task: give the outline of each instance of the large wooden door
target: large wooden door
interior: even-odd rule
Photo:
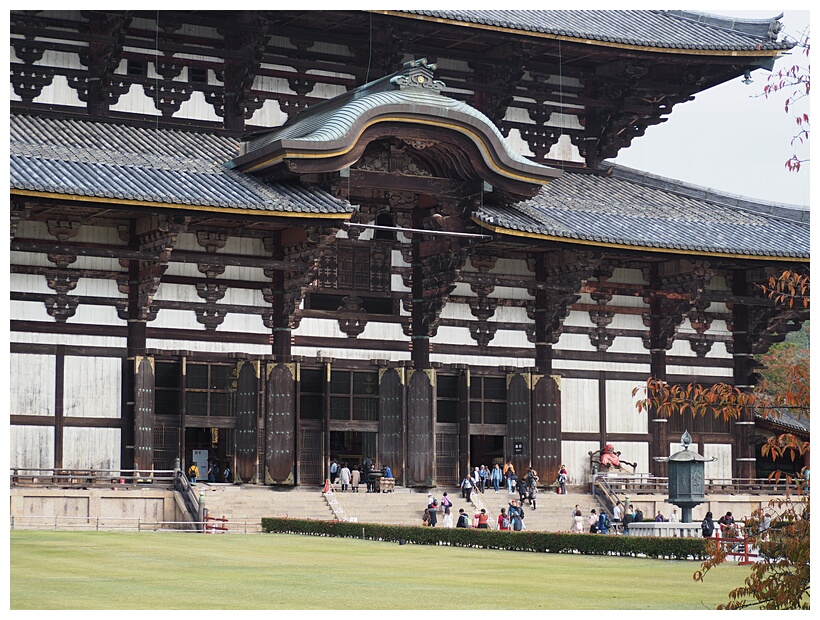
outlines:
[[[409,370],[408,375],[407,408],[407,460],[405,474],[405,486],[435,487],[435,443],[434,439],[435,403],[435,394],[433,377],[433,370]]]
[[[134,468],[143,471],[150,471],[154,469],[153,456],[155,389],[154,362],[153,358],[145,357],[136,357],[134,365],[135,372],[134,417]]]
[[[267,367],[267,395],[265,427],[265,445],[264,468],[266,484],[295,485],[296,427],[296,393],[295,364],[272,364]]]
[[[237,483],[256,482],[257,468],[257,443],[259,380],[260,362],[242,361],[238,362],[237,369],[235,451],[236,459],[234,470],[234,478]]]
[[[533,376],[534,384],[532,399],[532,462],[543,484],[549,484],[556,478],[561,462],[561,426],[560,387],[555,376]]]
[[[397,483],[404,484],[403,424],[404,418],[404,368],[389,368],[379,370],[379,428],[378,447],[379,453],[377,461],[380,466],[389,465]]]
[[[531,378],[529,374],[516,373],[507,375],[507,424],[505,446],[505,453],[509,455],[519,477],[525,474],[532,461],[530,420],[531,416],[531,393],[529,385]]]

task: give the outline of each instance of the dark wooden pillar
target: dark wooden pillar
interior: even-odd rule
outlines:
[[[433,369],[415,370],[408,370],[407,389],[407,413],[405,486],[435,487],[435,420],[436,400]]]
[[[65,345],[57,345],[55,356],[55,393],[54,414],[55,418],[54,437],[54,467],[60,470],[63,466],[64,419],[64,397],[65,375]]]
[[[423,251],[424,242],[421,235],[414,235],[412,242],[412,270],[411,293],[412,297],[411,336],[411,356],[415,370],[430,368],[430,338],[428,308],[425,302],[425,269]],[[413,211],[413,226],[419,229],[423,228],[423,213],[419,208]]]
[[[749,308],[746,304],[734,303],[732,307],[732,326],[733,382],[735,387],[742,390],[751,390],[754,384],[754,361],[751,342]],[[748,409],[736,420],[732,422],[732,431],[736,439],[733,469],[733,477],[744,478],[752,478],[756,475],[754,435],[754,413]],[[746,271],[739,269],[732,273],[732,293],[740,298],[751,294]]]
[[[649,299],[649,336],[648,341],[650,353],[650,376],[665,381],[667,377],[667,350],[672,344],[669,340],[669,335],[663,327],[668,324],[663,321],[664,310],[669,310],[664,307],[662,297],[653,294]],[[647,413],[651,439],[649,447],[649,472],[655,475],[664,477],[668,476],[668,464],[664,462],[655,461],[655,457],[669,457],[668,419],[657,414],[652,406]],[[653,264],[650,269],[650,287],[657,290],[661,285],[658,264]]]
[[[256,482],[257,473],[256,469],[257,453],[257,412],[259,392],[259,384],[260,362],[243,361],[238,362],[236,398],[235,463],[233,468],[235,482],[239,483]]]
[[[389,465],[398,484],[404,484],[404,368],[382,368],[379,372],[379,422],[378,453],[377,462],[382,466]]]
[[[267,366],[267,397],[266,401],[264,473],[266,484],[295,485],[296,455],[296,369],[295,364],[274,363]]]
[[[535,335],[535,363],[536,371],[544,376],[552,373],[552,341],[549,332],[550,325],[549,316],[549,292],[544,288],[537,288],[534,297],[534,314],[533,318]],[[535,271],[537,283],[547,283],[547,277],[546,254],[539,254],[536,258]]]

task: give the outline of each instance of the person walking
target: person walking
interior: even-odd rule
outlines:
[[[342,492],[347,492],[350,484],[351,476],[351,472],[346,463],[343,463],[339,473],[339,477],[341,485]]]
[[[495,494],[498,494],[500,485],[502,482],[503,477],[502,470],[496,462],[491,472],[490,477],[493,487]]]
[[[516,489],[517,481],[517,476],[511,464],[506,474],[506,479],[508,491],[508,494],[514,494]]]
[[[188,468],[187,472],[190,484],[195,484],[199,476],[199,470],[196,463],[192,463],[190,467]]]
[[[566,467],[562,464],[559,470],[558,478],[559,490],[560,494],[566,494],[566,484],[568,481],[568,473]]]
[[[515,474],[515,470],[512,462],[508,460],[504,465],[503,474],[506,485],[507,486],[508,494],[514,494]]]
[[[338,465],[335,459],[332,459],[329,468],[329,472],[330,484],[334,484],[336,480],[338,472]]]
[[[460,507],[459,512],[459,516],[456,524],[456,528],[469,528],[470,526],[469,519],[464,509]]]
[[[488,520],[488,516],[485,509],[483,507],[479,512],[475,514],[474,518],[477,522],[476,528],[480,529],[489,529]]]
[[[489,474],[489,472],[486,466],[482,464],[479,469],[479,488],[481,493],[484,493],[486,491]]]
[[[437,501],[434,499],[428,504],[427,509],[429,513],[429,524],[431,527],[435,527],[437,523],[437,514],[438,508]]]
[[[358,489],[361,481],[361,473],[357,464],[351,471],[351,478],[350,485],[353,492],[358,493]]]
[[[502,531],[506,531],[510,530],[511,524],[510,520],[505,508],[501,508],[500,513],[497,520],[498,522],[498,529]]]
[[[442,509],[451,508],[453,507],[452,503],[449,497],[447,492],[444,492],[442,497],[441,504]]]
[[[584,533],[585,527],[584,520],[580,509],[575,511],[573,519],[573,524],[571,530],[574,533]]]
[[[462,481],[461,485],[462,493],[468,504],[471,500],[471,494],[473,490],[474,485],[473,480],[468,473]]]
[[[702,521],[701,526],[702,536],[707,538],[712,537],[715,531],[715,525],[713,519],[713,515],[711,511],[708,511]]]
[[[372,469],[372,461],[369,457],[365,457],[362,463],[363,472],[363,476],[366,484],[366,492],[371,492],[371,489],[375,490],[375,485],[370,476]]]
[[[442,518],[442,527],[449,528],[453,528],[454,526],[453,517],[450,506],[444,507],[444,512]]]

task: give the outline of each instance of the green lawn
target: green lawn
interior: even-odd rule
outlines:
[[[256,534],[209,535],[176,533],[10,531],[10,609],[552,609],[714,609],[749,574],[749,568],[726,564],[709,573],[704,584],[692,581],[692,574],[700,565],[696,562],[531,553],[416,545],[292,535]]]

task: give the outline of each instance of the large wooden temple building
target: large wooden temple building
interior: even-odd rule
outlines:
[[[664,457],[688,428],[712,478],[757,477],[758,448],[770,431],[751,414],[740,420],[658,418],[636,409],[632,390],[652,375],[671,382],[754,384],[755,358],[809,318],[806,310],[775,305],[757,286],[785,269],[809,270],[808,211],[736,197],[617,166],[609,161],[699,92],[772,64],[794,45],[781,38],[779,20],[743,20],[679,11],[11,11],[11,15],[10,216],[10,466],[24,468],[170,469],[203,453],[231,466],[237,482],[294,485],[323,482],[330,459],[388,464],[401,485],[453,485],[470,466],[510,459],[521,469],[531,464],[548,483],[564,463],[577,483],[590,473],[589,453],[611,442],[642,471],[665,476]]]

